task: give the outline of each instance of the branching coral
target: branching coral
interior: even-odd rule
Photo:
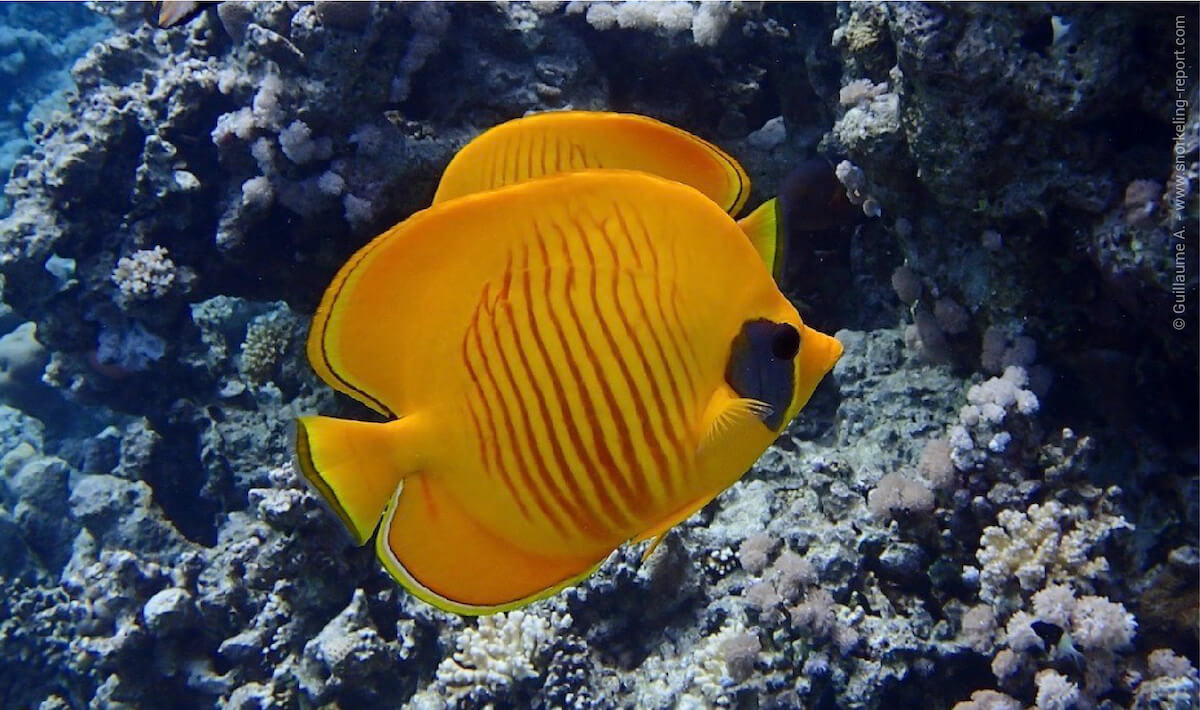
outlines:
[[[436,673],[437,684],[451,698],[465,698],[475,692],[485,691],[496,697],[516,690],[517,685],[539,676],[544,668],[545,659],[540,657],[551,645],[557,630],[569,626],[571,622],[569,614],[549,618],[525,610],[480,617],[476,626],[465,628],[455,639],[456,650],[438,666]]]
[[[757,8],[755,4],[738,2],[720,3],[674,1],[662,2],[635,1],[631,2],[570,2],[565,11],[569,13],[584,12],[588,23],[597,29],[604,30],[615,28],[628,29],[645,29],[672,35],[690,30],[695,44],[703,46],[712,46],[718,42],[731,17]]]
[[[1008,509],[999,512],[998,525],[987,527],[983,532],[977,557],[982,566],[980,596],[986,601],[997,603],[1006,595],[1012,593],[1014,579],[1021,591],[1030,593],[1039,589],[1045,584],[1073,580],[1092,580],[1107,572],[1108,562],[1103,556],[1094,555],[1095,550],[1113,531],[1132,528],[1122,516],[1105,513],[1092,517],[1080,507],[1067,507],[1057,501],[1049,501],[1044,504],[1033,504],[1024,512]]]
[[[1029,378],[1025,368],[1016,365],[1007,367],[1001,377],[994,377],[969,388],[967,392],[967,404],[960,409],[959,424],[950,429],[948,435],[951,448],[951,458],[958,470],[967,471],[984,468],[990,455],[1005,454],[1014,439],[1015,422],[1006,422],[1006,418],[1013,417],[1026,420],[1038,411],[1040,403],[1035,393],[1029,389]]]
[[[169,292],[176,279],[176,265],[169,257],[166,249],[161,246],[140,250],[119,259],[110,277],[124,299],[141,300],[163,296]]]
[[[1092,702],[1122,679],[1123,653],[1131,646],[1138,623],[1122,604],[1095,594],[1076,595],[1077,588],[1089,591],[1108,571],[1108,560],[1102,555],[1101,544],[1115,531],[1131,527],[1124,518],[1107,511],[1103,500],[1093,512],[1082,505],[1068,506],[1055,500],[1032,505],[1025,511],[1002,509],[997,525],[984,529],[977,557],[982,564],[980,596],[991,606],[973,609],[970,614],[989,615],[994,610],[1005,623],[1001,646],[992,659],[992,669],[1002,688],[1013,690],[1036,680],[1038,708],[1067,708],[1080,701]],[[964,637],[972,633],[964,616]]]
[[[245,339],[242,344],[239,360],[239,371],[248,383],[257,385],[268,381],[290,342],[292,329],[295,325],[279,315],[278,310],[257,317],[248,325]]]

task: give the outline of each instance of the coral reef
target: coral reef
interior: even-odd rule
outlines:
[[[486,4],[301,2],[207,3],[193,19],[165,31],[145,22],[138,5],[0,6],[0,68],[8,111],[0,120],[0,169],[7,178],[0,239],[0,707],[207,707],[527,707],[1196,708],[1200,554],[1197,468],[1196,261],[1200,144],[1195,83],[1174,84],[1175,9],[1163,7],[1024,5],[530,2]],[[299,413],[358,411],[318,382],[304,360],[307,320],[335,269],[380,230],[428,205],[444,164],[470,137],[506,118],[563,108],[640,111],[726,147],[754,176],[753,205],[777,192],[793,165],[823,156],[856,206],[852,224],[795,236],[784,287],[810,324],[837,334],[847,353],[801,415],[745,477],[668,535],[646,560],[641,545],[616,551],[588,581],[521,610],[469,620],[435,610],[399,589],[292,470],[290,421]],[[1179,35],[1200,47],[1193,17]]]

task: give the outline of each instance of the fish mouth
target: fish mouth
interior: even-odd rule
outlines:
[[[825,375],[831,371],[844,352],[844,346],[836,338],[804,326],[801,346],[795,360],[795,389],[789,415],[794,416],[807,404],[811,396]]]

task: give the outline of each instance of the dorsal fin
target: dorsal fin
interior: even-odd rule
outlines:
[[[635,114],[589,111],[550,111],[515,119],[498,125],[477,136],[455,155],[445,170],[434,198],[434,203],[558,173],[598,169],[634,170],[662,177],[694,187],[733,216],[743,208],[751,188],[749,176],[737,160],[718,147],[697,136],[656,119]]]

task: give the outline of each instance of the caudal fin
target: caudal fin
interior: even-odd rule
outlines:
[[[318,416],[310,416],[297,419],[296,436],[296,451],[298,467],[303,475],[322,495],[352,534],[357,544],[362,545],[369,539],[376,528],[390,499],[405,476],[415,471],[406,470],[404,451],[406,423],[403,419],[385,423],[375,423]]]

